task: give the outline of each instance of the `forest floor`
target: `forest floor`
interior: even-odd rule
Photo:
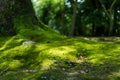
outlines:
[[[120,38],[118,37],[83,37],[71,38],[67,38],[60,40],[43,42],[37,41],[37,42],[29,40],[25,40],[21,38],[15,36],[13,37],[1,37],[0,40],[0,80],[120,80]]]

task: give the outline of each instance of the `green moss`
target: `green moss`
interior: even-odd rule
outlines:
[[[55,32],[45,31],[43,29],[39,28],[37,29],[32,29],[34,30],[30,29],[21,29],[19,33],[18,32],[18,36],[20,36],[22,38],[35,41],[36,42],[51,42],[51,41],[64,39],[65,37],[61,35],[60,34]]]
[[[29,40],[32,40],[38,42],[48,42],[48,43],[53,41],[56,40],[60,40],[65,38],[65,36],[60,35],[60,34],[52,29],[46,25],[44,24],[40,21],[35,22],[33,17],[30,17],[30,15],[28,16],[29,15],[25,15],[23,16],[19,16],[14,19],[14,27],[16,31],[18,36],[21,38]]]
[[[45,76],[50,79],[51,78],[58,79],[56,78],[63,77],[67,80],[69,78],[73,79],[73,77],[77,76],[77,78],[82,79],[86,79],[91,80],[89,79],[96,80],[101,80],[99,79],[105,80],[109,79],[113,80],[117,80],[119,78],[120,62],[119,57],[120,59],[120,47],[119,43],[113,42],[100,42],[95,40],[91,40],[86,38],[70,38],[68,39],[61,36],[60,37],[58,33],[50,33],[49,31],[45,31],[40,29],[36,30],[26,29],[22,29],[19,34],[13,37],[5,38],[0,38],[2,44],[0,48],[0,70],[2,71],[9,67],[9,71],[5,72],[7,73],[2,74],[2,80],[6,79],[7,76],[8,80],[16,79],[16,77],[20,78],[19,80],[25,79],[27,80],[31,79],[36,80],[41,79],[42,76]],[[35,41],[35,44],[25,47],[23,45],[24,40],[30,41]],[[79,75],[71,76],[65,76],[61,74],[70,74],[75,72],[79,71]],[[46,42],[51,41],[48,43]],[[60,73],[60,74],[57,73],[61,72]],[[59,80],[63,80],[63,78],[62,79]],[[14,70],[13,72],[11,71]],[[55,71],[57,72],[52,72]]]

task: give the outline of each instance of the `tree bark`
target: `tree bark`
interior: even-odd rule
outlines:
[[[22,28],[34,28],[34,24],[35,26],[38,22],[37,18],[36,18],[34,9],[33,8],[31,0],[14,0],[14,4],[15,2],[14,7],[16,9],[12,10],[14,11],[14,28],[18,31]]]
[[[113,0],[112,4],[110,5],[109,10],[107,10],[104,4],[101,0],[98,1],[101,3],[101,4],[104,10],[108,17],[110,25],[109,26],[109,30],[108,34],[110,37],[113,33],[111,32],[113,32],[114,20],[114,12],[113,8],[117,0]]]
[[[73,13],[72,20],[72,24],[69,35],[71,37],[75,36],[74,35],[75,26],[76,18],[77,12],[76,14],[77,10],[77,0],[75,0],[73,4]]]
[[[108,35],[111,36],[113,33],[114,19],[114,12],[111,12],[110,15],[109,22],[110,24],[109,31]]]
[[[36,18],[35,12],[33,8],[31,0],[1,0],[0,3],[0,13],[3,13],[1,14],[0,15],[0,34],[5,35],[12,35],[10,34],[14,35],[22,29],[27,28],[31,28],[31,29],[35,28],[35,25],[39,26],[44,29],[45,28],[47,27],[40,21],[38,21],[37,16]]]
[[[13,12],[12,11],[13,5],[12,1],[6,0],[0,0],[0,35],[4,36],[7,35],[14,35],[15,33],[15,31],[13,25]]]

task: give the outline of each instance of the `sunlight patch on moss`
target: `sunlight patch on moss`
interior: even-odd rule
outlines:
[[[116,72],[114,72],[110,75],[108,77],[109,80],[119,80],[120,76],[120,71]]]
[[[87,49],[91,50],[89,49],[99,49],[100,46],[102,46],[102,44],[91,44],[80,42],[75,42],[74,46],[75,44],[75,48],[76,46],[79,47]]]
[[[113,50],[109,53],[111,54],[112,53],[120,53],[120,46],[117,47]]]
[[[41,64],[41,69],[44,70],[51,68],[49,67],[55,62],[52,60],[48,59],[44,59],[44,60]]]
[[[61,46],[63,47],[59,47],[51,48],[42,52],[55,56],[63,57],[64,56],[68,53],[74,51],[76,51],[74,48],[65,46]]]
[[[1,50],[5,49],[13,40],[15,38],[12,38],[7,41],[5,43],[0,49]]]
[[[0,49],[1,50],[3,50],[16,47],[17,46],[21,45],[21,41],[23,41],[23,39],[20,39],[16,36],[14,36],[12,37],[4,43],[4,44]]]
[[[10,63],[6,61],[5,61],[1,63],[0,64],[0,69],[3,69],[9,66],[6,66]]]
[[[0,53],[0,58],[4,57],[4,56],[8,57],[12,57],[16,55],[22,55],[26,53],[24,52],[28,49],[25,49],[21,46],[18,46],[14,47],[14,48],[3,51],[1,55]]]
[[[9,63],[9,67],[12,69],[15,69],[21,67],[23,64],[18,60],[14,60]]]
[[[61,58],[73,61],[77,61],[79,59],[75,56],[68,54],[70,53],[67,54]]]
[[[97,54],[99,53],[89,56],[90,62],[95,63],[101,62],[105,60],[107,58],[109,58],[104,54],[99,54],[101,53]]]
[[[45,44],[37,44],[35,49],[36,51],[43,50],[49,48],[49,46]]]

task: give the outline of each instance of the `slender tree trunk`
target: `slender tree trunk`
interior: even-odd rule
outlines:
[[[61,0],[60,1],[60,5],[61,17],[60,25],[61,29],[61,34],[65,34],[65,33],[64,30],[65,32],[64,21],[64,6],[65,4],[62,5],[62,2],[65,3]]]
[[[114,12],[113,8],[117,0],[113,0],[112,4],[110,6],[109,10],[107,10],[103,2],[101,1],[103,0],[99,0],[99,1],[101,4],[103,8],[109,19],[109,25],[110,23],[109,27],[109,31],[108,34],[110,37],[113,33],[111,32],[113,32],[114,20]]]
[[[114,13],[112,12],[110,12],[109,22],[110,24],[109,31],[108,35],[111,36],[113,33],[114,19]]]
[[[72,21],[72,25],[70,31],[69,36],[72,37],[74,36],[75,24],[76,20],[76,17],[77,13],[76,15],[77,9],[77,0],[75,0],[73,4],[73,12]]]
[[[92,30],[92,36],[95,36],[96,33],[94,32],[96,32],[95,27],[95,23],[93,21]]]

